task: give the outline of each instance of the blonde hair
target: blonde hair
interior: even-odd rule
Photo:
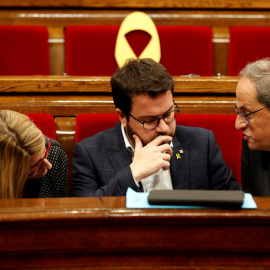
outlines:
[[[8,110],[0,110],[0,198],[18,198],[22,197],[25,184],[30,168],[30,158],[33,154],[41,151],[45,146],[43,134],[27,116],[17,112]]]

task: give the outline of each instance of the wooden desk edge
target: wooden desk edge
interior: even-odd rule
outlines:
[[[0,76],[0,94],[10,94],[14,95],[17,93],[23,93],[27,94],[32,93],[38,93],[47,94],[54,93],[69,94],[76,93],[83,94],[96,93],[111,94],[110,77],[71,76],[55,76]],[[176,80],[175,93],[208,94],[206,93],[225,94],[235,94],[236,85],[238,81],[238,77],[230,77],[226,76],[218,77],[212,76],[214,77],[172,77]]]

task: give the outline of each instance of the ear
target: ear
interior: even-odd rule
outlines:
[[[123,127],[126,128],[127,122],[126,116],[125,115],[120,109],[116,108],[116,112]]]

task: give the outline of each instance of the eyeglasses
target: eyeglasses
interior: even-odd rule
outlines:
[[[52,142],[51,138],[49,138],[45,137],[49,140],[48,146],[45,152],[43,157],[40,160],[34,167],[34,168],[31,169],[28,174],[29,176],[33,176],[37,175],[38,172],[42,166],[43,163],[45,159],[47,159],[49,154]]]
[[[175,105],[178,108],[175,110],[173,110],[166,113],[162,116],[160,117],[156,117],[150,118],[142,122],[130,114],[129,115],[137,121],[143,125],[144,129],[149,130],[151,130],[155,128],[159,125],[161,119],[163,119],[165,123],[169,124],[170,123],[174,121],[178,117],[180,110],[175,102],[173,101]]]
[[[255,113],[265,109],[269,107],[264,107],[258,110],[254,111],[250,113],[245,113],[238,111],[237,106],[234,106],[234,109],[236,112],[241,118],[246,125],[250,125],[250,122],[248,118],[246,117],[248,116]]]

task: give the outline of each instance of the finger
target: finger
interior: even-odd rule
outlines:
[[[170,167],[170,163],[166,161],[164,161],[164,163],[162,167],[163,170],[165,171],[169,169]]]
[[[160,135],[151,142],[149,143],[157,146],[163,144],[168,144],[172,141],[172,137],[170,136],[164,135]]]
[[[162,155],[162,159],[165,161],[170,162],[171,156],[170,154],[164,153]]]
[[[171,157],[173,153],[173,151],[170,145],[166,144],[158,146],[160,152],[167,152]]]
[[[139,137],[135,134],[133,134],[133,137],[135,141],[135,151],[137,147],[137,149],[144,147],[143,146],[143,145]]]

